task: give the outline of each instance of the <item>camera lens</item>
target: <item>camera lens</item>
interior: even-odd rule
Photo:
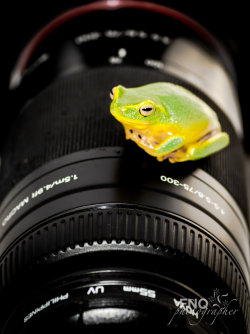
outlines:
[[[229,56],[220,43],[200,24],[178,11],[152,3],[136,1],[100,1],[72,9],[60,15],[39,31],[23,50],[12,73],[10,84],[10,103],[15,116],[1,149],[0,212],[0,326],[2,334],[58,332],[90,333],[144,330],[157,330],[164,333],[250,333],[249,313],[249,227],[246,220],[247,212],[244,171],[244,154],[241,143],[242,129],[236,91],[234,70]],[[167,161],[158,162],[130,141],[125,140],[124,129],[110,114],[110,92],[114,86],[136,87],[154,82],[168,82],[180,85],[190,91],[216,111],[223,130],[230,134],[230,144],[226,149],[201,160],[172,164]]]

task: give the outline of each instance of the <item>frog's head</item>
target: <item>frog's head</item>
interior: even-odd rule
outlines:
[[[120,85],[113,88],[110,94],[112,100],[111,107],[111,113],[118,121],[122,123],[125,128],[140,129],[146,128],[150,125],[157,124],[162,117],[162,108],[160,104],[159,98],[150,92],[143,86],[136,88],[126,88]]]

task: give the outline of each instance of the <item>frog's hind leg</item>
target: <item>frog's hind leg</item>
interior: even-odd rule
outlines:
[[[183,144],[183,137],[179,136],[172,136],[168,138],[157,147],[155,149],[155,156],[156,156],[158,161],[162,161],[167,158],[168,158],[172,151],[174,151],[181,147]]]
[[[229,136],[227,133],[223,132],[219,132],[214,134],[212,134],[203,138],[201,140],[194,144],[189,146],[186,154],[186,158],[184,157],[178,159],[178,156],[174,161],[170,161],[173,162],[189,160],[197,160],[208,156],[217,152],[226,147],[229,143]]]
[[[197,142],[194,146],[189,148],[189,152],[190,158],[191,160],[195,160],[203,158],[215,153],[226,147],[229,143],[229,135],[225,132],[220,132],[215,134],[204,140]]]

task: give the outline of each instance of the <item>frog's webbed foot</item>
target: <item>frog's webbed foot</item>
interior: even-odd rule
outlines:
[[[227,133],[223,132],[219,132],[208,137],[204,138],[196,143],[193,144],[188,147],[186,153],[179,151],[178,151],[174,154],[171,156],[169,156],[169,161],[173,163],[176,162],[181,162],[189,160],[197,160],[208,156],[217,152],[226,147],[229,143],[229,136]]]

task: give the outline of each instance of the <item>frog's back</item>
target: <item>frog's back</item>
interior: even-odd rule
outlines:
[[[219,127],[218,119],[216,113],[204,102],[190,91],[178,85],[170,83],[162,82],[153,83],[144,87],[148,90],[148,94],[153,95],[158,98],[166,114],[166,119],[165,117],[167,123],[179,124],[182,128],[193,128],[194,126],[211,127],[211,129]]]

